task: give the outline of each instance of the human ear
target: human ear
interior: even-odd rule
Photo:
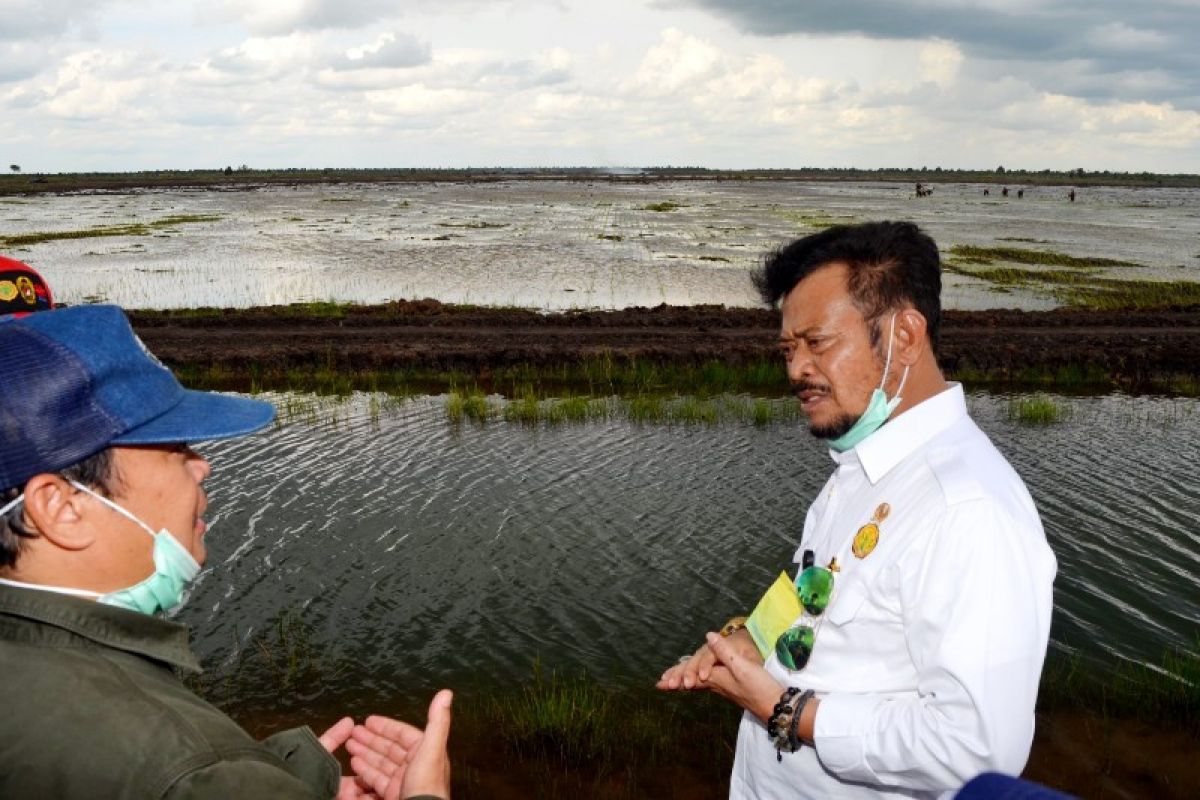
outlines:
[[[24,494],[24,514],[41,536],[58,547],[69,550],[80,550],[89,546],[95,539],[94,530],[82,508],[81,494],[58,474],[38,474],[26,482]]]
[[[902,365],[910,367],[917,363],[922,353],[926,349],[928,337],[926,318],[914,308],[908,308],[898,312],[896,318],[894,340],[895,354],[894,358]]]

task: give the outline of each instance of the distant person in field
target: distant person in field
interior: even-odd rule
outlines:
[[[761,587],[743,587],[748,615],[714,625],[704,644],[662,673],[658,689],[713,691],[743,708],[730,789],[730,798],[935,798],[957,790],[981,772],[1017,774],[1024,768],[1034,735],[1034,707],[1049,634],[1056,564],[1032,500],[1019,476],[970,417],[961,385],[945,381],[937,361],[941,279],[938,246],[915,225],[899,221],[833,227],[791,243],[770,256],[755,280],[764,300],[782,312],[779,342],[792,388],[812,434],[826,444],[835,471],[807,510],[792,575],[782,574],[755,605]],[[764,495],[788,495],[789,489],[767,486]]]
[[[1071,203],[1075,202],[1076,198],[1076,191],[1072,188],[1069,192],[1068,196]]]
[[[18,318],[30,313],[47,310],[54,308],[53,296],[48,284],[40,274],[30,266],[11,258],[0,256],[0,318]]]

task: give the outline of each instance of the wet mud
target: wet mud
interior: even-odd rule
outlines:
[[[457,307],[426,300],[375,306],[348,306],[330,314],[286,307],[215,311],[211,313],[129,312],[132,323],[151,350],[170,366],[281,369],[318,366],[348,371],[410,368],[459,369],[485,374],[492,367],[517,365],[552,366],[601,357],[672,363],[696,363],[718,360],[736,364],[776,357],[777,314],[771,311],[714,306],[635,308],[622,310],[542,314],[529,310]],[[1062,309],[1051,311],[947,311],[942,322],[939,360],[950,373],[986,373],[991,379],[1078,369],[1108,375],[1115,383],[1136,390],[1166,376],[1195,375],[1200,358],[1200,309],[1145,312],[1094,312]]]

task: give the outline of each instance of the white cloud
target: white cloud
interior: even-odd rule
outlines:
[[[150,116],[154,105],[147,103],[153,70],[133,52],[91,50],[78,53],[65,59],[44,91],[43,101],[38,106],[53,117],[80,120],[120,119],[123,124]]]
[[[920,77],[944,89],[953,84],[964,61],[963,53],[956,43],[943,40],[935,40],[923,46],[918,56]]]
[[[349,49],[343,58],[331,65],[336,69],[406,68],[427,63],[431,60],[431,53],[429,44],[407,34],[390,32],[384,34],[373,44]]]
[[[651,96],[669,95],[693,87],[700,82],[714,76],[722,67],[722,52],[709,43],[688,35],[677,29],[671,28],[663,32],[660,43],[649,49],[628,85],[637,92]]]
[[[909,38],[874,38],[852,33],[745,33],[708,11],[662,11],[646,0],[612,0],[601,10],[587,0],[412,0],[406,3],[347,0],[228,1],[202,6],[190,22],[176,5],[129,0],[120,3],[0,2],[38,17],[4,29],[0,43],[0,136],[18,163],[48,163],[64,169],[125,169],[251,161],[285,166],[398,164],[687,163],[734,167],[815,165],[1074,166],[1200,171],[1200,103],[1181,100],[1196,78],[1164,57],[1143,63],[1141,54],[1165,34],[1142,13],[1118,22],[1108,13],[1076,17],[1074,51],[1049,61],[1050,44],[1039,39],[1037,59],[1015,60],[957,36],[955,26]],[[1009,0],[977,0],[978,8],[1009,18]],[[1095,59],[1075,52],[1089,47],[1110,54],[1111,69],[1098,71]],[[838,12],[830,0],[816,0],[827,17]],[[968,0],[936,0],[960,12]],[[727,0],[688,1],[689,6],[727,4]]]

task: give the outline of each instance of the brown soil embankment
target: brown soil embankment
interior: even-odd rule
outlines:
[[[297,307],[195,312],[130,312],[135,327],[152,351],[171,366],[283,369],[319,365],[338,370],[380,370],[410,368],[485,370],[519,364],[550,366],[604,356],[667,363],[700,363],[711,359],[743,364],[776,356],[777,316],[768,310],[691,307],[636,308],[616,311],[539,314],[528,310],[453,307],[430,300],[314,311]],[[1195,376],[1200,358],[1200,309],[1147,312],[1021,311],[945,312],[939,358],[950,372],[999,381],[1080,370],[1109,377],[1115,385],[1135,389],[1152,387],[1165,376]]]

